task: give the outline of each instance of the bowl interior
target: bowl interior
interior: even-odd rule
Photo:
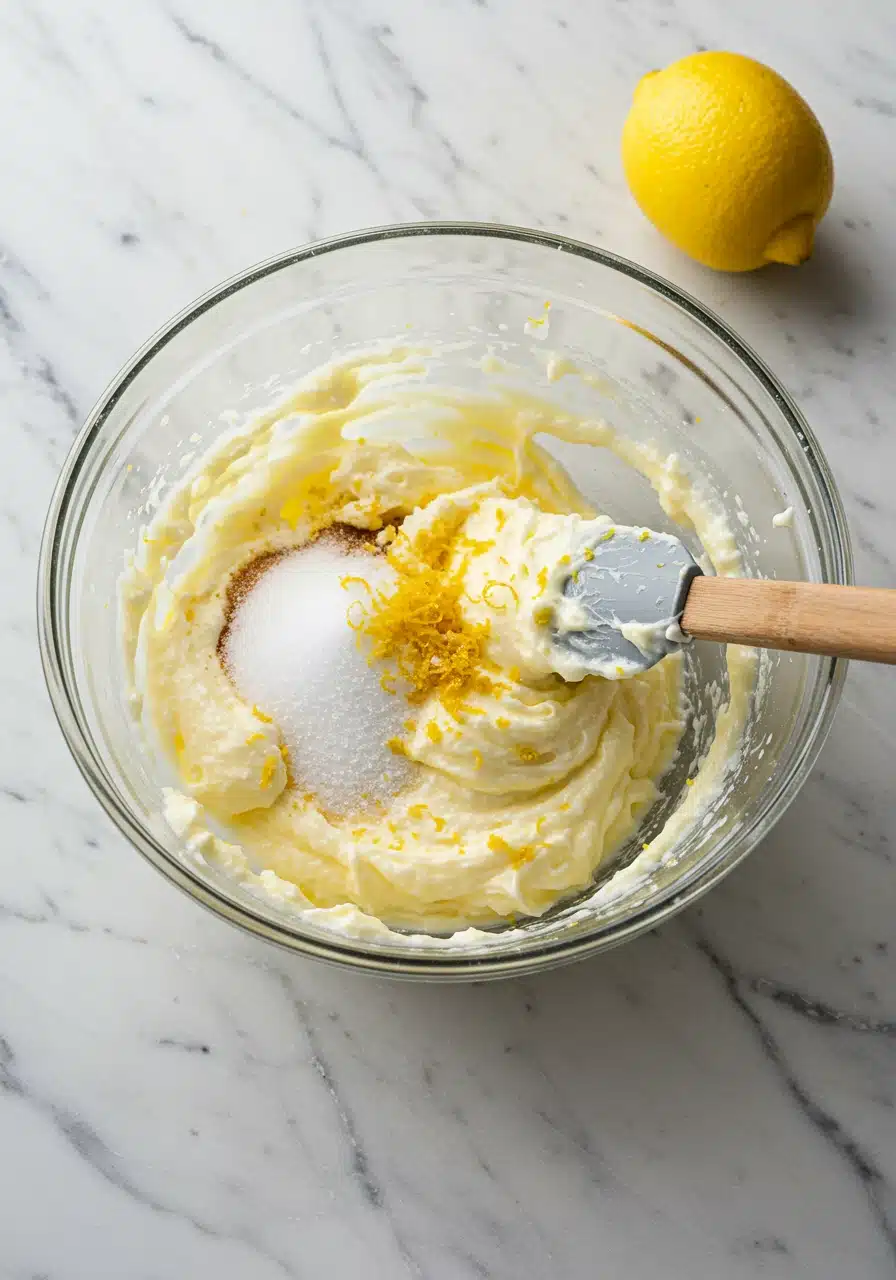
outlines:
[[[683,840],[673,860],[617,899],[583,913],[569,902],[515,934],[457,952],[347,941],[318,929],[186,855],[161,817],[160,787],[173,782],[164,764],[149,756],[128,709],[117,627],[117,579],[149,516],[200,453],[234,422],[279,399],[302,374],[340,354],[386,342],[432,348],[435,381],[481,390],[504,378],[583,417],[601,417],[635,440],[655,442],[701,476],[735,532],[747,572],[769,577],[845,580],[849,568],[837,504],[815,445],[760,365],[695,305],[635,268],[556,239],[455,229],[420,235],[411,230],[318,248],[262,267],[202,302],[151,343],[105,395],[76,447],[51,512],[45,555],[47,673],[64,728],[94,789],[132,840],[173,878],[215,908],[289,945],[357,963],[415,969],[510,971],[623,939],[706,886],[753,845],[792,793],[830,712],[837,683],[834,663],[793,654],[764,657],[740,760],[708,816]],[[717,646],[696,645],[688,656],[687,687],[695,709],[677,761],[664,780],[660,799],[619,859],[630,860],[675,807],[713,732],[709,689],[725,685],[725,666]],[[647,482],[603,449],[550,442],[591,503],[622,521],[672,529]],[[586,375],[547,379],[551,354],[569,359]],[[772,516],[790,506],[795,514],[790,528],[773,527]]]

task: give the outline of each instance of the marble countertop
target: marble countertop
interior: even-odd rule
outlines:
[[[760,0],[726,7],[711,0],[372,0],[7,0],[0,8],[0,388],[8,451],[0,476],[2,764],[0,771],[0,1275],[5,1280],[340,1277],[734,1280],[743,1277],[871,1280],[896,1275],[896,771],[896,672],[853,666],[831,739],[800,797],[761,848],[699,907],[625,949],[531,981],[436,989],[360,978],[293,959],[224,925],[179,894],[127,847],[89,795],[56,731],[34,642],[34,573],[44,509],[76,427],[120,364],[169,315],[224,276],[299,242],[366,224],[431,217],[491,219],[558,229],[646,262],[713,306],[762,353],[807,413],[835,469],[851,522],[860,581],[896,586],[896,338],[896,178],[896,14],[889,0]],[[634,209],[621,178],[617,139],[634,82],[646,70],[704,46],[733,48],[770,61],[808,96],[832,139],[839,182],[815,258],[806,267],[737,278],[710,275],[662,243]]]

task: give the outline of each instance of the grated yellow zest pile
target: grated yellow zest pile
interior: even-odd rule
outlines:
[[[465,620],[461,604],[463,585],[459,575],[449,576],[443,571],[423,567],[412,573],[401,573],[397,587],[391,594],[376,592],[360,628],[371,641],[371,658],[394,660],[400,674],[410,686],[408,698],[411,703],[422,703],[431,693],[437,693],[446,707],[456,705],[471,688],[485,693],[492,688],[492,682],[481,669],[488,628],[486,624],[474,625]]]
[[[492,692],[495,682],[486,674],[484,653],[489,631],[488,624],[472,624],[466,617],[462,608],[464,566],[452,571],[450,567],[456,530],[446,521],[436,521],[432,528],[419,531],[412,544],[401,532],[388,550],[388,558],[398,574],[397,586],[390,592],[375,592],[359,627],[371,643],[371,660],[391,659],[410,688],[407,700],[418,705],[435,693],[449,712],[457,710],[465,694]]]

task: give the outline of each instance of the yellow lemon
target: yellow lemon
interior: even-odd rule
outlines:
[[[742,55],[718,51],[693,54],[641,79],[623,130],[622,151],[626,177],[634,197],[647,218],[680,249],[707,266],[724,271],[749,271],[770,261],[797,265],[810,256],[816,228],[831,200],[834,164],[825,134],[809,106],[787,81],[763,64]]]

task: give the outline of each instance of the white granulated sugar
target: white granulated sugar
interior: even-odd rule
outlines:
[[[254,584],[236,608],[227,638],[225,661],[240,696],[274,718],[288,749],[293,773],[300,788],[313,793],[324,808],[338,815],[361,811],[372,802],[388,800],[409,782],[414,765],[388,748],[388,739],[403,736],[403,722],[412,714],[404,695],[385,691],[381,683],[382,666],[370,666],[346,615],[355,600],[365,605],[370,598],[362,583],[343,583],[347,577],[362,578],[374,588],[386,586],[395,575],[384,557],[356,549],[345,549],[331,541],[321,541],[276,560]]]

